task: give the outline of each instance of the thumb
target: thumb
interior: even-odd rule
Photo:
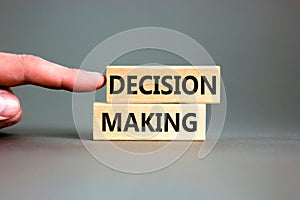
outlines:
[[[9,91],[0,89],[0,123],[12,118],[16,115],[21,111],[21,108],[20,103],[17,97]]]

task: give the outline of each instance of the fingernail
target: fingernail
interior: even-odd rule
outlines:
[[[90,72],[82,70],[80,70],[77,77],[76,83],[74,86],[73,90],[76,91],[80,92],[83,91],[92,91],[101,88],[105,83],[105,77],[103,74],[96,72]]]
[[[98,89],[104,85],[105,81],[105,76],[103,74],[96,72],[84,72],[86,73],[85,75],[87,76],[82,76],[87,80],[85,81],[89,81],[94,84],[97,83],[97,89]]]
[[[1,94],[0,99],[0,120],[4,120],[9,118],[13,116],[20,110],[20,106],[19,101],[11,96],[12,95],[6,94]]]
[[[104,74],[100,74],[100,76],[97,86],[98,89],[102,87],[102,85],[103,87],[106,81],[106,78]]]

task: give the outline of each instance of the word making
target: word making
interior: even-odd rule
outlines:
[[[205,104],[154,104],[117,104],[95,103],[94,106],[94,140],[103,140],[107,139],[112,140],[184,140],[188,138],[198,140],[205,140]]]

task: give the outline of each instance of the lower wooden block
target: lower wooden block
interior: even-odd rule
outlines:
[[[206,108],[206,104],[116,104],[94,103],[93,139],[96,140],[205,140]]]

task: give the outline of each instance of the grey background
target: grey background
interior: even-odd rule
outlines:
[[[228,199],[299,199],[300,195],[298,187],[300,180],[299,170],[300,164],[299,156],[300,146],[299,140],[300,92],[297,80],[299,72],[300,56],[300,3],[296,1],[175,1],[168,0],[160,1],[84,1],[10,1],[1,0],[0,5],[0,51],[33,54],[70,67],[78,67],[89,52],[100,42],[112,35],[128,29],[149,26],[170,28],[185,33],[196,40],[205,47],[216,63],[222,66],[222,75],[226,88],[228,107],[227,119],[220,141],[208,157],[203,160],[197,160],[200,143],[195,143],[174,165],[155,173],[140,175],[125,174],[110,169],[97,162],[85,149],[78,138],[74,125],[72,114],[72,94],[64,91],[53,91],[33,86],[24,86],[13,89],[20,98],[24,111],[24,117],[21,123],[11,128],[1,130],[0,145],[0,199],[58,199],[143,198],[148,199],[159,198],[182,199],[180,198]],[[151,50],[145,50],[138,52],[133,52],[116,60],[114,64],[142,64],[152,62],[164,64],[187,64],[184,60],[172,54]],[[128,147],[138,151],[144,148],[151,148],[152,143],[127,143]]]

